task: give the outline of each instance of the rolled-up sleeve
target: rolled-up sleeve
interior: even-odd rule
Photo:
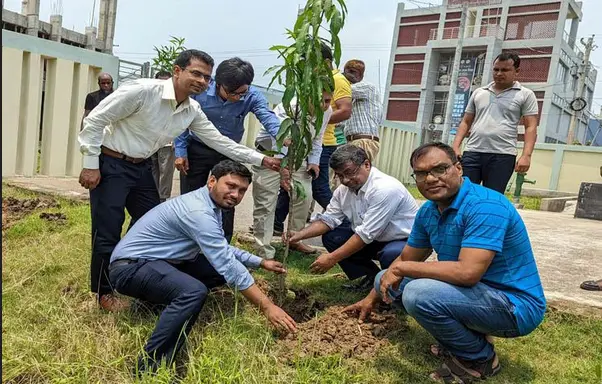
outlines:
[[[333,196],[325,212],[317,215],[312,221],[320,220],[333,229],[341,225],[345,217],[341,204],[342,192],[342,188],[337,188],[333,194]]]
[[[332,115],[332,109],[330,106],[327,111],[324,112],[322,125],[312,141],[312,149],[308,156],[307,160],[308,164],[312,164],[319,165],[322,151],[322,144],[325,130]]]
[[[365,213],[361,224],[356,227],[354,231],[362,240],[366,244],[372,243],[385,229],[389,224],[396,211],[398,206],[405,203],[405,197],[399,189],[395,188],[383,188],[377,189],[366,198],[369,205]]]
[[[83,121],[83,128],[78,137],[80,147],[80,151],[83,155],[83,168],[90,169],[99,169],[99,157],[103,141],[104,129],[112,123],[132,115],[142,104],[145,97],[145,89],[141,84],[134,82],[123,84],[107,97],[95,108],[91,112]]]
[[[239,162],[248,163],[255,165],[261,165],[265,156],[256,151],[238,143],[221,134],[215,127],[197,104],[194,108],[196,108],[197,114],[189,127],[190,132],[196,136],[206,145],[227,157]]]
[[[227,284],[239,290],[245,290],[254,284],[254,279],[248,270],[238,257],[253,265],[257,263],[257,259],[243,254],[236,254],[223,235],[221,226],[218,222],[216,217],[205,211],[199,210],[197,211],[191,211],[182,217],[183,229],[190,237],[194,239],[200,248],[203,254],[218,273],[226,280]]]
[[[190,133],[188,129],[187,129],[181,134],[175,138],[174,142],[175,152],[175,156],[178,157],[182,157],[186,158],[187,156],[187,148],[189,141],[190,137]]]
[[[260,257],[252,254],[246,251],[240,249],[233,246],[229,246],[235,258],[241,262],[241,263],[247,267],[254,268],[259,268],[262,260],[264,260]]]

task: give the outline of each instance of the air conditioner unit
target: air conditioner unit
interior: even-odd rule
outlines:
[[[443,85],[445,86],[450,85],[451,81],[451,79],[449,75],[443,75],[439,77],[438,82],[439,85]]]
[[[441,115],[435,115],[433,118],[433,123],[437,125],[442,124],[443,124],[444,120],[444,117]]]

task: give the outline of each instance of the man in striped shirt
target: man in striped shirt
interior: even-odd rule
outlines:
[[[352,90],[352,111],[351,116],[348,120],[344,122],[344,134],[348,143],[358,146],[366,151],[371,162],[374,163],[379,150],[379,130],[382,120],[382,106],[378,92],[374,85],[363,80],[365,69],[365,65],[363,61],[354,59],[347,62],[344,67],[344,76],[350,81]]]
[[[414,150],[410,161],[418,189],[429,201],[423,204],[416,217],[409,239],[401,254],[387,269],[375,277],[375,289],[363,300],[346,309],[358,313],[363,320],[381,299],[402,308],[439,342],[431,347],[431,353],[444,359],[444,364],[430,376],[434,380],[447,382],[466,382],[491,376],[501,369],[490,336],[509,338],[526,335],[533,331],[543,320],[546,302],[526,227],[518,212],[505,196],[498,192],[471,182],[469,178],[462,176],[462,167],[452,147],[442,143],[428,143]],[[437,262],[424,262],[434,250],[437,254]]]

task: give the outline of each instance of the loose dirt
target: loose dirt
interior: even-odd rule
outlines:
[[[12,197],[2,198],[2,229],[3,231],[9,228],[14,223],[35,210],[61,207],[57,202],[50,198],[17,199]],[[57,220],[55,217],[48,220]],[[55,214],[46,214],[49,215],[57,215]]]

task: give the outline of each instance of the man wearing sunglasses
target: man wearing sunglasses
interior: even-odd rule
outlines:
[[[276,137],[280,126],[280,121],[272,110],[260,90],[251,85],[254,78],[254,69],[250,63],[239,58],[235,57],[221,62],[216,70],[215,80],[210,83],[206,91],[194,97],[199,103],[203,111],[221,134],[236,142],[240,142],[244,134],[244,120],[249,112],[253,113],[271,136]],[[184,194],[202,187],[206,184],[210,171],[214,165],[228,157],[214,150],[188,130],[175,140],[176,167],[180,172],[180,193]],[[230,241],[233,235],[234,219],[234,209],[223,210],[223,222],[226,238]]]
[[[358,284],[345,285],[345,288],[362,290],[371,288],[375,277],[380,269],[372,260],[378,260],[381,268],[387,268],[402,251],[409,235],[418,209],[416,202],[401,182],[375,168],[371,163],[365,150],[351,144],[346,144],[335,150],[330,159],[330,166],[342,184],[335,190],[331,200],[323,214],[318,214],[311,224],[298,232],[292,232],[288,242],[295,244],[302,240],[322,235],[322,242],[328,252],[320,255],[310,267],[313,273],[325,273],[338,263],[350,280],[361,279]]]
[[[374,288],[366,298],[345,309],[359,314],[360,320],[364,320],[381,299],[405,311],[439,342],[431,346],[430,353],[444,360],[443,365],[430,375],[437,382],[469,382],[495,375],[501,368],[490,336],[508,338],[526,335],[533,331],[543,320],[546,303],[536,263],[524,222],[510,201],[502,194],[474,183],[463,175],[463,169],[453,148],[443,143],[429,143],[421,146],[412,153],[410,161],[419,191],[428,201],[420,208],[407,243],[401,254],[386,271],[380,272],[375,279]],[[424,262],[434,250],[437,255],[437,262]]]

